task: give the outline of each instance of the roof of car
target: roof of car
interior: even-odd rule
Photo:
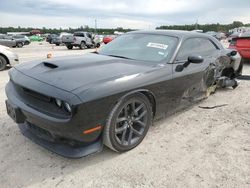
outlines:
[[[129,33],[142,33],[155,34],[166,35],[175,36],[179,38],[195,36],[208,36],[203,33],[199,33],[194,31],[190,31],[176,30],[143,30],[139,31],[133,31]]]

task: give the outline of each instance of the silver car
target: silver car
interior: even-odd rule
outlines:
[[[24,46],[22,45],[24,45],[22,41],[15,40],[15,39],[9,36],[2,34],[0,34],[0,45],[3,45],[9,47],[16,47],[20,48]]]
[[[10,48],[5,46],[0,45],[0,71],[5,69],[8,66],[14,66],[14,65],[19,63],[18,55],[16,53],[12,52]]]

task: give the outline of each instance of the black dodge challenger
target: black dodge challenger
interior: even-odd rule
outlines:
[[[123,152],[134,148],[142,141],[154,119],[162,117],[196,101],[207,97],[213,88],[222,87],[230,87],[235,88],[239,85],[235,78],[241,74],[242,69],[241,56],[235,51],[226,49],[214,38],[201,33],[182,31],[158,31],[135,31],[120,36],[97,52],[81,56],[57,58],[22,64],[13,68],[9,72],[10,80],[6,86],[7,98],[6,102],[7,112],[18,125],[23,135],[52,151],[64,156],[74,158],[85,156],[102,150],[103,144],[116,151]]]

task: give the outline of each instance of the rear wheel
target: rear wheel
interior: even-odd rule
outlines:
[[[22,42],[18,42],[17,45],[18,49],[19,48],[23,47],[23,43]]]
[[[146,96],[140,93],[136,93],[125,98],[116,104],[116,105],[111,112],[108,119],[104,132],[104,144],[114,151],[122,152],[130,150],[137,146],[144,138],[149,128],[152,123],[152,108],[150,103]]]
[[[85,49],[86,47],[86,46],[85,42],[81,42],[80,47],[80,49]]]
[[[4,70],[6,68],[7,64],[7,60],[2,56],[0,56],[0,71]]]

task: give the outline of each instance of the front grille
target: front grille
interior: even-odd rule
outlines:
[[[11,82],[13,85],[15,90],[18,95],[19,99],[23,102],[28,106],[36,110],[51,116],[58,118],[66,119],[72,116],[71,115],[71,114],[67,112],[62,108],[58,108],[55,103],[55,99],[53,98],[37,92],[35,91],[19,85],[15,83],[11,80]]]
[[[87,144],[74,140],[59,136],[59,135],[52,134],[48,131],[33,124],[28,122],[26,122],[26,125],[33,134],[40,138],[44,140],[46,140],[50,142],[58,143],[68,145],[72,147],[77,147],[86,145]]]

